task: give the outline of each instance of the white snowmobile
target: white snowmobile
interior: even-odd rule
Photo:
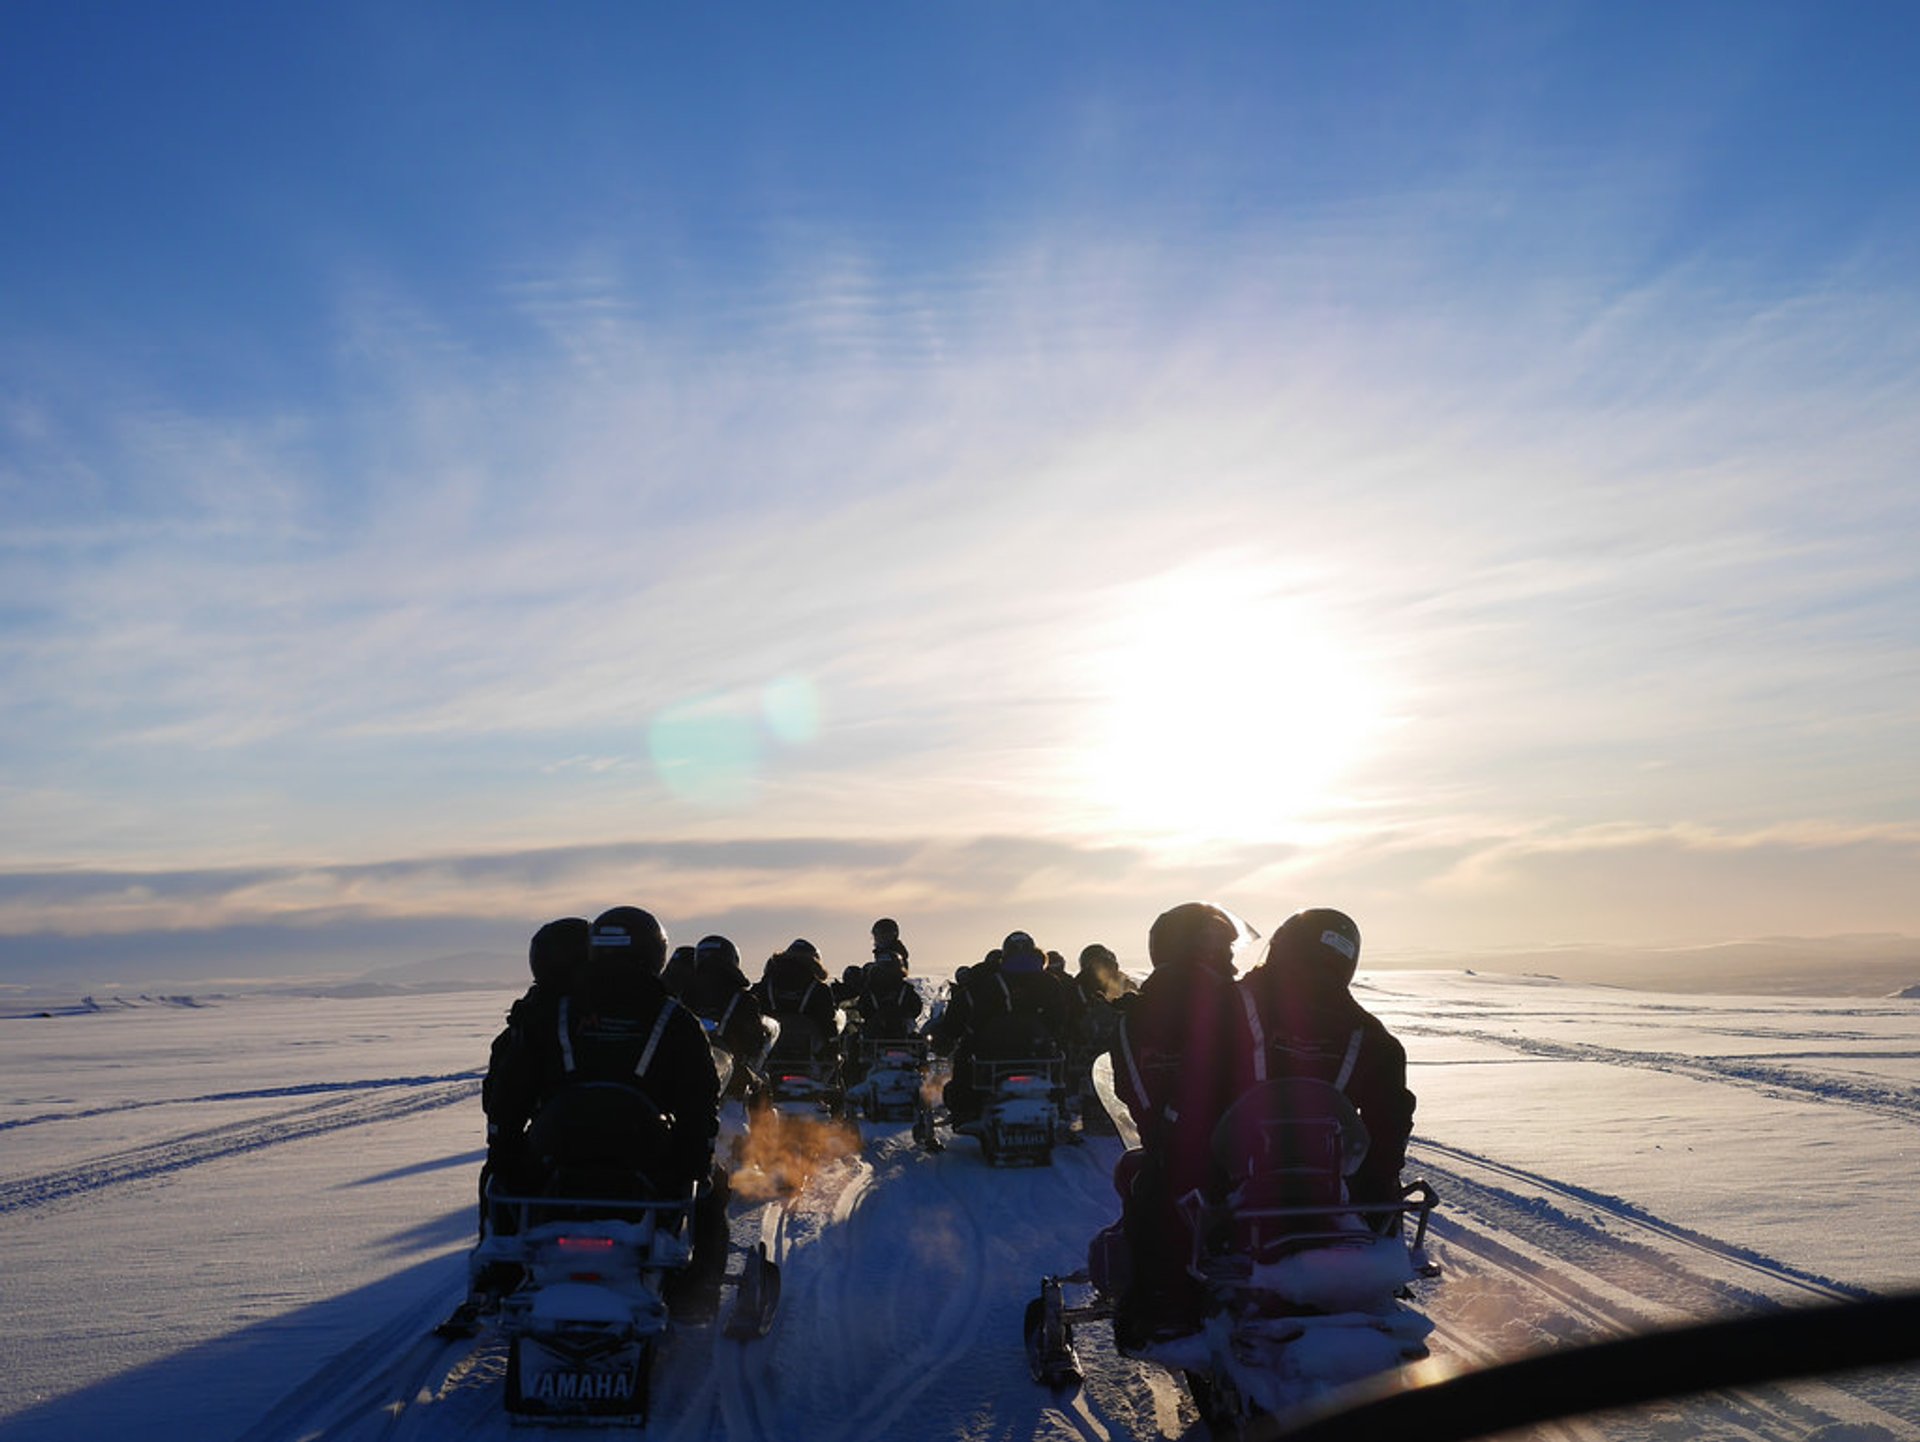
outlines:
[[[863,1074],[847,1091],[848,1105],[869,1120],[877,1122],[912,1122],[916,1139],[927,1145],[932,1137],[932,1106],[925,1092],[930,1063],[930,1042],[924,1036],[858,1037],[854,1052]]]
[[[1066,1119],[1062,1104],[1065,1060],[1059,1055],[1010,1058],[975,1058],[972,1063],[973,1082],[984,1103],[979,1117],[956,1128],[959,1133],[978,1137],[984,1158],[990,1166],[1052,1165],[1052,1151],[1066,1136]]]
[[[778,1308],[781,1274],[761,1243],[745,1257],[739,1271],[694,1278],[692,1234],[695,1213],[712,1181],[671,1190],[655,1186],[632,1162],[605,1156],[604,1137],[640,1137],[633,1150],[644,1156],[667,1136],[665,1121],[633,1088],[591,1082],[574,1090],[590,1104],[558,1125],[585,1140],[568,1151],[537,1137],[536,1151],[581,1158],[557,1169],[537,1194],[515,1193],[496,1179],[487,1187],[488,1229],[469,1257],[470,1296],[438,1330],[442,1336],[472,1335],[490,1318],[508,1344],[505,1408],[516,1416],[558,1422],[642,1424],[647,1419],[649,1367],[660,1341],[675,1322],[700,1320],[700,1283],[734,1288],[735,1303],[724,1325],[727,1336],[744,1340],[765,1336]]]
[[[1394,1201],[1362,1204],[1349,1200],[1345,1183],[1365,1155],[1366,1128],[1346,1097],[1325,1081],[1294,1079],[1260,1083],[1241,1097],[1215,1128],[1212,1152],[1225,1185],[1217,1202],[1192,1192],[1178,1203],[1192,1235],[1187,1271],[1205,1293],[1205,1317],[1199,1330],[1123,1349],[1183,1375],[1214,1436],[1237,1436],[1255,1417],[1282,1415],[1321,1393],[1425,1355],[1430,1320],[1407,1306],[1412,1281],[1438,1274],[1423,1253],[1429,1216],[1438,1198],[1425,1181],[1413,1182]],[[1076,1324],[1113,1319],[1126,1256],[1116,1227],[1096,1238],[1086,1271],[1043,1278],[1041,1294],[1026,1309],[1026,1346],[1034,1379],[1054,1387],[1077,1386],[1083,1373],[1072,1341]],[[1072,1305],[1066,1300],[1068,1288],[1091,1288],[1091,1299]]]

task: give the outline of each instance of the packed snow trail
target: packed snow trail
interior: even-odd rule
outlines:
[[[990,1170],[969,1141],[932,1155],[914,1146],[906,1125],[868,1124],[860,1153],[822,1166],[794,1196],[735,1204],[735,1249],[763,1240],[783,1270],[783,1301],[771,1334],[758,1342],[729,1342],[716,1327],[678,1329],[655,1358],[649,1435],[677,1442],[773,1442],[796,1437],[833,1442],[929,1433],[924,1418],[942,1418],[983,1438],[1061,1437],[1101,1442],[1187,1433],[1194,1417],[1183,1393],[1155,1369],[1112,1355],[1080,1394],[1059,1399],[1030,1382],[1024,1360],[1020,1319],[1043,1270],[1077,1266],[1088,1238],[1118,1210],[1108,1178],[1119,1144],[1110,1138],[1060,1148],[1052,1168]],[[490,1331],[465,1344],[418,1338],[461,1294],[451,1267],[435,1297],[330,1360],[243,1437],[244,1442],[296,1437],[312,1442],[437,1442],[441,1439],[516,1435],[502,1405],[504,1346]]]

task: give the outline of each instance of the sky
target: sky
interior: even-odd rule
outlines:
[[[552,5],[128,6],[25,0],[0,23],[0,978],[339,972],[471,952],[517,959],[546,918],[646,904],[682,939],[726,929],[752,958],[804,933],[851,962],[882,913],[942,972],[1021,926],[1066,953],[1101,938],[1130,960],[1165,905],[1208,896],[1267,931],[1302,905],[1339,905],[1360,920],[1369,958],[1576,943],[1689,948],[1753,937],[1920,933],[1920,564],[1920,184],[1916,14],[1904,5],[1092,5]]]

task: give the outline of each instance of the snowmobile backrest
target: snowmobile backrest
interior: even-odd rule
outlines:
[[[779,1012],[775,1018],[778,1024],[778,1032],[768,1055],[769,1063],[782,1060],[799,1061],[810,1060],[825,1049],[828,1034],[816,1018],[797,1012]]]
[[[1365,1124],[1349,1099],[1333,1085],[1305,1077],[1262,1082],[1244,1092],[1222,1116],[1212,1135],[1214,1161],[1235,1184],[1257,1176],[1328,1174],[1336,1180],[1353,1174],[1364,1161],[1370,1142]]]
[[[1030,1014],[1013,1014],[994,1017],[983,1023],[974,1034],[974,1055],[980,1059],[1001,1058],[1064,1057],[1063,1049],[1042,1019]]]
[[[672,1121],[637,1085],[601,1081],[573,1082],[556,1091],[533,1118],[526,1135],[527,1148],[547,1175],[542,1188],[547,1194],[634,1197],[662,1195],[679,1189],[681,1179],[669,1175],[673,1133]]]

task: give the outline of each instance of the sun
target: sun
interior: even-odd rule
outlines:
[[[1180,570],[1131,588],[1092,639],[1085,657],[1094,705],[1081,738],[1086,798],[1114,825],[1129,831],[1197,841],[1245,841],[1290,834],[1334,800],[1336,784],[1368,750],[1383,723],[1384,693],[1376,676],[1314,604],[1279,590],[1274,572],[1249,565],[1219,564]]]

